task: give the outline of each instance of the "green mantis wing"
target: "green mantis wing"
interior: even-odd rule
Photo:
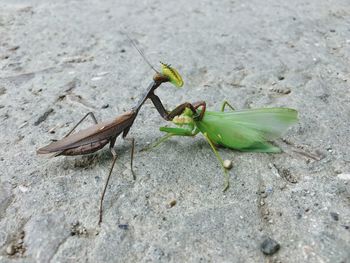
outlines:
[[[292,124],[297,122],[297,110],[286,108],[263,108],[261,109],[254,109],[226,112],[214,112],[206,111],[202,120],[195,122],[199,130],[204,134],[205,134],[215,143],[222,146],[243,151],[268,152],[280,152],[279,148],[267,142],[278,137]]]

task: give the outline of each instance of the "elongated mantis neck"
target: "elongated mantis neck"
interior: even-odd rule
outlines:
[[[146,91],[141,97],[141,98],[138,102],[135,107],[132,108],[132,110],[136,112],[137,114],[145,102],[162,83],[170,81],[169,80],[169,78],[159,73],[156,73],[153,78],[153,80],[149,85]]]

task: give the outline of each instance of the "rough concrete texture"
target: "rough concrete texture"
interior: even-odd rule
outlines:
[[[1,124],[0,229],[0,262],[350,262],[350,160],[349,141],[350,97],[349,92],[350,72],[350,8],[348,0],[244,1],[98,1],[0,0],[0,120]],[[169,85],[162,86],[157,92],[169,109],[185,101],[206,100],[210,109],[219,110],[222,101],[229,100],[237,109],[278,106],[296,108],[300,113],[300,121],[277,142],[285,151],[281,154],[242,153],[220,148],[223,158],[232,160],[234,165],[230,173],[231,188],[223,194],[223,173],[210,148],[201,136],[194,138],[174,138],[148,153],[138,151],[161,136],[158,127],[165,124],[149,101],[142,109],[129,135],[136,139],[135,169],[138,180],[132,180],[129,164],[130,145],[119,138],[116,148],[119,157],[107,192],[103,225],[97,227],[99,199],[111,162],[111,156],[107,148],[91,156],[77,157],[42,158],[36,155],[36,149],[64,135],[86,112],[93,111],[99,120],[109,119],[131,108],[148,85],[153,74],[121,31],[126,31],[142,48],[151,62],[158,66],[158,60],[170,63],[182,73],[185,83],[184,89],[176,89]],[[265,238],[273,238],[281,248],[271,256],[264,255],[260,247]]]

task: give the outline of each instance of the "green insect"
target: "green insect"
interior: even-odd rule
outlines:
[[[298,118],[298,111],[288,108],[269,108],[251,109],[235,111],[233,107],[226,101],[222,105],[220,112],[214,111],[206,111],[206,106],[205,102],[198,102],[193,104],[185,103],[177,107],[183,111],[171,121],[178,127],[161,127],[160,131],[168,133],[148,148],[155,147],[173,136],[195,136],[200,132],[208,142],[224,170],[225,178],[224,192],[229,186],[229,180],[227,170],[224,166],[224,163],[215,146],[220,146],[236,150],[243,151],[273,153],[281,152],[281,149],[268,142],[277,138],[291,125],[297,122]],[[225,112],[225,106],[231,107],[232,111]]]
[[[162,74],[168,77],[170,82],[175,86],[178,87],[182,87],[184,83],[182,78],[178,71],[169,64],[167,64],[160,62],[162,67]]]

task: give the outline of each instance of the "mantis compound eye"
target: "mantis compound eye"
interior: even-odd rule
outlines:
[[[162,74],[169,78],[169,81],[174,85],[177,87],[182,87],[184,83],[182,78],[181,76],[176,69],[172,68],[170,65],[160,62],[162,66]]]

